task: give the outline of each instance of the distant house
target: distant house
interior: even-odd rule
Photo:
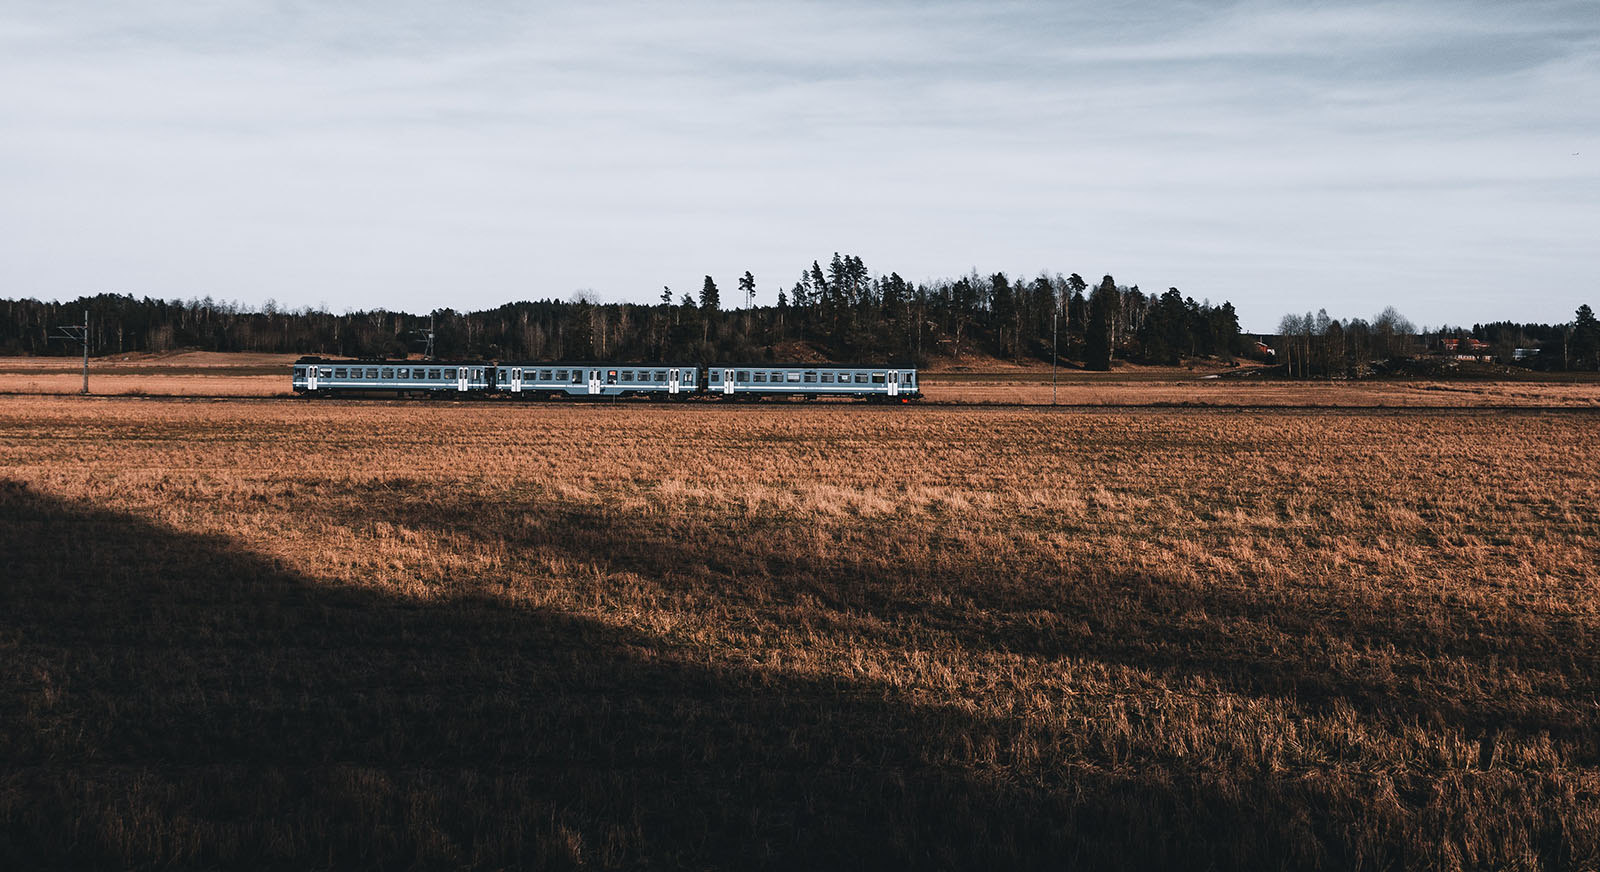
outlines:
[[[1523,361],[1535,357],[1540,354],[1541,349],[1536,347],[1533,348],[1519,347],[1514,349],[1513,358],[1516,361]]]
[[[1256,341],[1254,350],[1256,354],[1266,356],[1271,356],[1275,357],[1276,353],[1275,349],[1261,341]]]
[[[1440,338],[1439,343],[1439,352],[1445,356],[1456,360],[1492,362],[1493,356],[1490,344],[1473,338]]]

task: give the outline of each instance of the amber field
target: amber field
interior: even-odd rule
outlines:
[[[1305,409],[597,406],[0,396],[0,865],[9,868],[982,868],[1587,869],[1600,861],[1600,418],[1593,385],[1566,409]]]

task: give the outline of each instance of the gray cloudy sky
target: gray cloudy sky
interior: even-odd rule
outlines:
[[[347,308],[476,308],[591,289],[604,300],[654,301],[664,285],[693,293],[709,272],[733,299],[737,275],[752,269],[765,303],[814,259],[855,252],[874,270],[922,280],[965,273],[1063,271],[1236,303],[1247,329],[1270,330],[1284,312],[1326,307],[1334,317],[1369,316],[1389,303],[1426,325],[1501,319],[1568,320],[1578,304],[1600,300],[1600,2],[1222,3],[1007,2],[519,3],[0,0],[0,297],[66,298],[102,291]]]

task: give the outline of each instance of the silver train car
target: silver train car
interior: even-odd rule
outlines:
[[[464,394],[487,391],[491,388],[493,363],[481,361],[331,360],[318,357],[303,357],[294,364],[292,381],[294,392],[311,394],[386,392],[401,394]]]
[[[494,370],[496,392],[523,398],[587,397],[624,397],[631,396],[672,399],[686,398],[699,391],[698,368],[695,364],[677,363],[643,363],[629,364],[584,362],[516,363],[500,362]]]
[[[907,402],[922,397],[916,368],[884,365],[739,363],[702,365],[680,363],[345,360],[305,357],[293,364],[292,387],[296,393],[307,396],[384,393],[400,396],[468,396],[528,399],[641,397],[666,400],[692,398],[721,401],[748,401],[798,398],[812,400],[835,397],[862,399],[872,402]]]
[[[838,396],[884,401],[900,401],[920,398],[916,369],[886,366],[752,363],[748,364],[716,364],[707,368],[706,391],[710,395],[738,399],[753,399],[767,397],[794,397],[810,399]]]

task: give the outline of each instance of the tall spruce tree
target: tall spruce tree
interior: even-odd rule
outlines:
[[[1088,370],[1109,371],[1113,353],[1112,342],[1112,331],[1120,306],[1120,295],[1112,276],[1106,275],[1090,296],[1088,303],[1085,356],[1085,363]]]

